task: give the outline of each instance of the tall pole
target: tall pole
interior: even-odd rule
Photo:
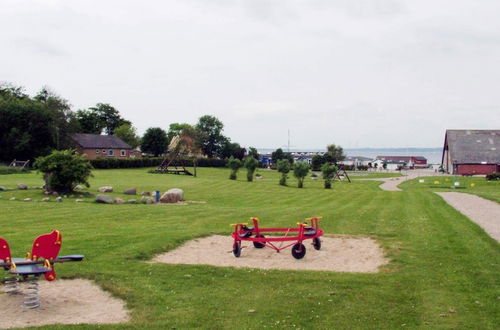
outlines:
[[[288,153],[290,153],[290,129],[288,129],[288,148],[287,146],[288,150]]]

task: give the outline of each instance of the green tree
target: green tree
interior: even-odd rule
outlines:
[[[277,161],[277,171],[282,174],[279,182],[280,185],[285,186],[287,185],[287,176],[290,171],[290,163],[288,159],[281,159]]]
[[[247,170],[247,181],[252,182],[253,180],[254,173],[259,163],[259,161],[254,158],[250,156],[247,156],[244,161],[244,165]]]
[[[234,180],[238,179],[237,178],[237,173],[240,168],[241,168],[242,164],[241,160],[238,159],[231,156],[227,161],[227,165],[231,170],[230,176],[229,179]]]
[[[39,171],[44,173],[45,185],[47,190],[59,192],[70,192],[78,184],[83,184],[89,187],[88,179],[91,174],[92,167],[88,161],[83,156],[79,155],[73,150],[63,150],[61,151],[53,151],[50,155],[37,158],[34,167]]]
[[[118,111],[114,107],[109,104],[101,103],[97,103],[95,107],[89,108],[89,110],[95,113],[99,117],[101,121],[106,134],[113,135],[115,129],[120,126],[126,124],[131,125],[131,122],[121,117]]]
[[[278,160],[283,159],[288,159],[291,165],[294,161],[292,154],[291,156],[291,153],[286,153],[280,148],[279,148],[272,152],[271,157],[273,164],[277,164]]]
[[[129,124],[125,124],[118,127],[114,130],[114,135],[118,137],[126,143],[130,145],[133,149],[137,148],[141,143],[140,138],[137,134],[135,128]]]
[[[221,149],[217,152],[217,156],[222,159],[225,159],[231,157],[237,158],[241,160],[244,158],[245,153],[245,149],[240,146],[240,144],[231,142],[229,138],[224,137],[225,140],[222,144],[222,145]]]
[[[80,130],[79,131],[80,133],[93,134],[101,134],[104,128],[104,124],[101,119],[99,115],[95,112],[90,110],[78,110],[76,113],[76,118],[78,122]]]
[[[259,160],[260,159],[259,154],[256,148],[252,147],[249,147],[248,154],[248,156],[250,156],[256,159],[257,160]]]
[[[187,123],[173,123],[169,125],[169,129],[167,133],[168,142],[170,143],[170,141],[176,136],[181,136],[184,130],[188,130],[191,132],[197,129],[191,125]]]
[[[162,129],[158,127],[154,128],[148,128],[145,133],[143,137],[142,136],[141,150],[146,153],[153,154],[156,158],[166,152],[168,145],[168,141],[166,132]]]
[[[298,182],[298,188],[303,188],[304,177],[305,178],[309,172],[310,167],[308,163],[302,162],[298,162],[294,164],[294,176],[297,178]]]
[[[331,144],[327,146],[327,151],[324,156],[326,160],[326,161],[331,163],[336,164],[339,162],[344,160],[346,156],[345,155],[341,146],[336,146],[335,144]]]
[[[322,155],[317,154],[312,157],[311,164],[313,170],[320,170],[322,165],[327,162],[324,156]]]
[[[201,135],[201,141],[202,151],[209,157],[214,157],[217,153],[222,147],[223,143],[225,142],[225,138],[222,134],[223,128],[224,126],[222,122],[215,117],[209,115],[205,115],[200,117],[197,124],[196,123],[196,128],[200,131]]]
[[[332,181],[338,169],[337,166],[328,164],[329,163],[324,163],[321,167],[322,174],[324,181],[324,185],[325,189],[330,189],[331,187]]]

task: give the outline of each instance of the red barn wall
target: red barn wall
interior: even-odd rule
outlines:
[[[457,174],[462,175],[484,175],[497,171],[498,166],[494,164],[458,164],[457,167]]]

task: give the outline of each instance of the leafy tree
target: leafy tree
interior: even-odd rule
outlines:
[[[99,117],[101,121],[106,134],[113,135],[115,129],[120,126],[126,124],[131,125],[131,122],[122,118],[119,113],[114,107],[109,104],[101,103],[97,103],[95,107],[88,108],[89,110],[94,112]]]
[[[76,113],[76,118],[79,124],[80,129],[80,133],[93,134],[100,134],[104,128],[104,124],[101,119],[99,115],[95,112],[90,110],[78,110]]]
[[[143,136],[141,146],[141,150],[146,153],[152,154],[157,157],[166,152],[168,145],[168,141],[166,132],[162,129],[158,127],[154,128],[148,128]]]
[[[72,191],[77,184],[83,184],[88,187],[89,187],[88,179],[91,174],[92,167],[88,161],[83,156],[79,155],[73,150],[64,150],[60,151],[53,151],[50,155],[37,158],[34,167],[39,171],[44,173],[45,184],[47,191],[66,192]]]
[[[248,156],[250,156],[256,159],[257,160],[259,160],[260,159],[259,154],[256,148],[252,147],[249,147],[248,154]]]
[[[307,175],[309,171],[310,167],[308,163],[302,162],[296,162],[294,166],[294,176],[297,178],[298,182],[298,188],[302,188],[303,186],[304,179]]]
[[[286,180],[287,180],[287,176],[290,171],[290,163],[288,159],[281,159],[277,161],[277,171],[281,173],[281,177],[279,183],[280,185],[285,186],[287,185]]]
[[[169,125],[169,129],[167,133],[168,142],[170,143],[170,142],[175,136],[179,136],[182,134],[183,130],[188,130],[192,131],[193,130],[197,130],[193,126],[187,123],[173,123]]]
[[[244,165],[247,170],[247,181],[252,182],[254,173],[259,163],[259,161],[254,158],[250,156],[247,156],[244,161]]]
[[[339,162],[344,160],[346,156],[343,152],[343,148],[341,146],[337,146],[334,144],[332,144],[327,146],[327,151],[324,156],[326,160],[326,161],[331,163],[336,164]]]
[[[130,145],[133,149],[137,148],[141,143],[140,138],[137,134],[135,128],[129,124],[125,124],[118,127],[114,130],[114,135],[118,137],[126,143]]]
[[[230,176],[229,179],[234,180],[238,179],[237,178],[237,173],[240,168],[241,168],[242,164],[241,160],[238,159],[231,156],[227,161],[227,165],[231,170]]]
[[[286,153],[280,148],[279,148],[272,152],[271,157],[273,164],[277,164],[278,160],[283,159],[288,159],[291,165],[294,162],[293,157],[291,154],[292,153]]]
[[[200,117],[196,126],[196,129],[200,130],[202,141],[201,140],[202,151],[209,157],[214,157],[221,148],[225,140],[224,136],[222,134],[223,127],[223,123],[215,117],[209,115],[205,115]]]
[[[240,144],[236,143],[232,143],[229,138],[224,137],[224,141],[222,144],[222,148],[217,152],[217,156],[222,159],[225,159],[231,157],[237,158],[241,160],[244,158],[245,153],[245,149],[240,146]]]
[[[322,155],[317,154],[312,157],[311,164],[313,170],[319,170],[323,164],[327,162],[324,156]]]
[[[329,163],[324,163],[321,167],[322,174],[324,181],[324,185],[325,189],[330,189],[331,187],[332,181],[334,178],[335,174],[338,169],[337,166],[328,164]]]

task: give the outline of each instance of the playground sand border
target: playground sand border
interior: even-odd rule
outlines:
[[[38,308],[26,310],[23,306],[23,294],[9,295],[0,290],[0,309],[3,315],[0,319],[0,328],[29,327],[62,324],[115,324],[129,321],[129,315],[124,302],[112,296],[90,280],[78,279],[71,280],[58,280],[51,282],[40,280],[40,298],[42,305]],[[19,288],[24,288],[22,283]]]
[[[297,260],[291,254],[290,248],[284,250],[279,253],[269,248],[258,249],[254,248],[252,242],[242,242],[242,248],[241,257],[237,258],[233,256],[232,251],[233,240],[230,236],[215,235],[208,237],[200,238],[189,241],[176,249],[154,257],[150,262],[154,263],[185,264],[197,265],[201,264],[224,267],[238,267],[289,270],[307,270],[364,273],[376,273],[382,265],[386,265],[389,261],[385,258],[383,250],[374,239],[366,237],[348,237],[344,236],[326,237],[321,237],[322,245],[321,250],[315,250],[312,245],[312,240],[307,240],[303,243],[306,247],[306,254],[303,259]]]

